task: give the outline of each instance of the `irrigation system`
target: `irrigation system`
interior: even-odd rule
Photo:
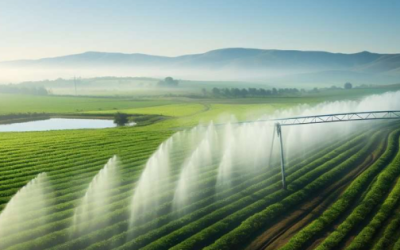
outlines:
[[[253,122],[274,122],[274,129],[270,154],[271,157],[272,153],[274,141],[275,135],[275,132],[279,138],[280,143],[281,163],[282,187],[286,190],[286,178],[285,169],[284,152],[282,128],[284,126],[304,125],[313,124],[325,123],[340,122],[361,121],[372,120],[385,120],[400,119],[400,110],[393,111],[379,111],[361,112],[341,113],[320,115],[306,116],[285,118],[265,120],[259,120]],[[248,122],[241,122],[244,123],[250,123]]]

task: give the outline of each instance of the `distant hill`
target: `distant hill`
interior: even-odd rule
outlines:
[[[333,53],[318,51],[272,50],[237,48],[229,48],[210,51],[205,53],[172,57],[157,56],[142,54],[132,54],[93,52],[35,60],[26,60],[2,62],[0,66],[4,68],[10,68],[52,70],[66,70],[73,71],[79,75],[83,72],[101,70],[105,75],[104,68],[109,75],[160,76],[170,73],[177,77],[190,77],[207,79],[248,80],[255,79],[282,82],[290,81],[291,83],[304,82],[336,83],[348,80],[357,81],[361,83],[382,83],[386,84],[400,82],[400,54],[382,54],[363,52],[351,54]],[[130,74],[114,74],[114,70],[122,72],[130,72]]]

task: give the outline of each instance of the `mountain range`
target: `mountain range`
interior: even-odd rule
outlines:
[[[332,84],[348,81],[354,81],[361,84],[380,83],[384,84],[400,82],[400,54],[381,54],[364,51],[364,52],[349,54],[318,51],[272,50],[237,48],[215,50],[200,54],[196,54],[173,57],[157,56],[137,53],[133,54],[93,52],[33,60],[8,61],[0,63],[0,67],[5,68],[32,69],[51,70],[65,70],[77,72],[103,72],[103,74],[112,75],[116,72],[130,72],[135,75],[148,76],[160,76],[170,73],[177,77],[189,77],[206,79],[243,80],[249,80],[253,79],[297,83],[309,83],[316,82]]]

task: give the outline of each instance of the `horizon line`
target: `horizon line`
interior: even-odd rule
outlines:
[[[266,49],[250,47],[225,47],[223,48],[214,49],[203,52],[195,53],[182,54],[175,56],[168,56],[142,53],[138,52],[131,53],[123,52],[99,51],[92,51],[90,50],[78,53],[66,54],[55,56],[44,57],[31,59],[18,59],[12,60],[0,61],[0,63],[5,63],[21,61],[36,61],[41,60],[58,58],[63,57],[80,55],[90,53],[116,54],[129,55],[142,55],[158,57],[171,58],[177,58],[185,56],[201,55],[215,51],[234,49],[252,50],[275,51],[284,51],[307,52],[315,52],[335,54],[354,55],[352,54],[367,53],[385,55],[395,55],[400,54],[400,52],[396,53],[382,53],[374,52],[366,50],[351,53],[337,52],[321,50],[311,50],[289,49]]]

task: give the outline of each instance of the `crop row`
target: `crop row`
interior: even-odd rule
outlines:
[[[374,144],[382,133],[375,133],[363,147],[360,151],[351,154],[343,162],[332,162],[335,167],[325,168],[321,171],[319,176],[314,180],[309,177],[310,173],[306,174],[301,178],[288,186],[288,190],[292,191],[292,193],[281,201],[272,205],[268,206],[263,210],[246,219],[241,225],[223,236],[206,249],[230,249],[239,247],[242,244],[249,240],[252,235],[262,228],[274,221],[277,216],[281,215],[305,200],[318,194],[320,190],[329,185],[339,178],[346,174],[349,170],[359,164],[372,149]],[[303,187],[296,191],[292,189],[292,186],[299,187],[298,183],[302,183]]]
[[[81,138],[67,142],[53,138],[46,142],[39,142],[35,141],[32,145],[26,145],[27,143],[21,146],[19,145],[11,146],[7,144],[3,144],[2,148],[0,148],[0,153],[3,157],[1,159],[1,164],[6,164],[10,162],[14,164],[20,162],[28,162],[32,159],[28,158],[21,158],[15,157],[20,154],[31,155],[35,160],[35,157],[41,160],[40,156],[35,155],[35,153],[40,152],[46,154],[51,154],[55,151],[59,151],[64,150],[67,154],[71,151],[77,151],[76,149],[82,150],[87,149],[99,147],[103,147],[110,144],[117,144],[126,141],[128,141],[135,144],[139,144],[143,146],[142,142],[144,142],[156,139],[161,139],[166,138],[167,134],[162,133],[156,134],[151,134],[144,136],[137,136],[136,132],[131,134],[127,134],[119,138],[114,136],[106,138],[98,137],[91,138],[91,137],[83,139]]]
[[[394,180],[399,176],[400,172],[400,154],[398,153],[396,157],[378,176],[376,181],[375,181],[363,200],[357,206],[345,220],[340,224],[338,228],[327,237],[316,249],[331,249],[336,247],[347,235],[350,231],[366,218],[377,205],[380,204],[390,189]],[[398,145],[399,140],[395,141]],[[367,240],[368,236],[364,239]],[[353,247],[357,247],[354,244]]]
[[[390,219],[389,217],[389,222],[387,226],[383,231],[382,235],[373,247],[372,249],[375,250],[383,250],[390,249],[391,244],[393,244],[396,240],[398,237],[397,233],[398,234],[400,226],[400,208],[399,205]]]
[[[382,205],[380,207],[379,211],[375,215],[368,225],[364,227],[358,235],[354,238],[350,244],[347,249],[351,250],[362,249],[371,243],[372,238],[375,234],[382,226],[384,222],[392,213],[395,207],[399,202],[400,198],[400,181],[397,181],[396,185]],[[400,165],[397,165],[399,169]],[[393,232],[387,232],[390,234]]]
[[[130,182],[133,182],[128,180],[129,185],[128,183],[127,186],[128,184],[128,190],[127,188],[124,192],[123,190],[123,193],[127,193],[126,196],[129,195],[131,195],[132,183]],[[117,194],[121,195],[121,191],[120,186],[117,191],[116,189],[116,193],[119,193]],[[205,174],[203,175],[207,174],[207,172],[206,170],[202,175]],[[117,196],[113,196],[113,199],[119,197]],[[176,170],[175,172],[177,172]]]
[[[57,185],[60,181],[58,176],[62,178],[69,176],[75,176],[80,173],[84,173],[91,170],[84,165],[90,164],[94,161],[89,158],[84,158],[79,160],[70,159],[66,161],[62,162],[62,159],[58,161],[52,162],[47,163],[47,166],[45,165],[40,166],[40,169],[35,169],[36,172],[46,171],[52,174],[51,175],[52,179],[57,179]],[[104,162],[101,164],[94,162],[95,168],[99,169],[109,157],[116,153],[114,148],[106,151],[102,150],[102,154],[93,155],[94,159],[98,160],[99,159]],[[129,157],[133,155],[140,158],[139,156],[148,157],[150,153],[154,148],[157,144],[149,144],[147,148],[137,150],[136,154],[132,154],[127,152],[123,154]],[[13,179],[14,182],[18,180],[18,177]],[[2,181],[3,186],[6,182]],[[132,151],[135,149],[131,147]],[[11,179],[10,181],[11,185],[12,183]],[[10,188],[9,186],[6,188]]]
[[[70,237],[69,223],[78,198],[82,196],[85,184],[99,169],[98,162],[89,164],[87,168],[81,166],[75,167],[70,159],[79,159],[91,155],[92,149],[77,150],[76,158],[71,152],[60,157],[48,159],[48,165],[54,159],[62,164],[50,170],[58,177],[55,178],[51,173],[51,182],[55,184],[56,190],[53,207],[58,209],[50,216],[54,216],[50,223],[40,228],[36,233],[37,238],[31,234],[29,241],[18,241],[18,236],[12,241],[20,243],[9,249],[42,249],[50,247],[57,249],[106,249],[119,247],[123,249],[144,247],[153,248],[173,246],[180,243],[176,248],[187,248],[187,243],[205,232],[219,229],[215,222],[227,218],[232,219],[237,212],[248,208],[266,196],[275,197],[275,201],[268,205],[261,206],[236,221],[240,222],[272,204],[286,199],[291,194],[304,187],[307,181],[318,180],[323,171],[334,171],[334,164],[329,167],[327,162],[335,160],[339,163],[362,148],[364,137],[360,137],[351,143],[346,144],[339,150],[331,152],[333,158],[318,159],[303,165],[304,169],[288,167],[288,176],[289,190],[280,195],[275,195],[281,193],[278,170],[274,169],[249,178],[241,178],[239,172],[233,186],[224,193],[223,199],[215,194],[209,186],[214,186],[216,175],[215,166],[210,166],[210,172],[203,173],[198,182],[192,184],[201,188],[192,195],[198,201],[181,210],[191,211],[182,217],[177,219],[178,211],[169,211],[171,197],[179,171],[176,169],[171,177],[172,183],[165,187],[165,192],[153,199],[161,198],[164,202],[158,207],[140,216],[146,219],[146,223],[138,226],[133,227],[128,230],[127,215],[132,187],[141,171],[141,167],[150,152],[146,151],[140,156],[136,155],[128,156],[136,142],[127,143],[121,142],[105,143],[98,148],[104,156],[115,149],[109,149],[111,145],[116,148],[122,148],[125,161],[129,163],[129,167],[124,167],[124,175],[129,174],[129,177],[124,177],[123,184],[110,191],[110,204],[106,209],[111,210],[100,218],[93,218],[93,222],[100,223],[106,221],[108,226],[81,236],[77,239]],[[193,246],[204,246],[238,226],[237,222],[235,221],[219,232],[214,232],[209,235],[204,234],[207,239],[196,242]],[[68,183],[74,175],[78,176],[81,184],[68,187]],[[314,175],[304,182],[299,181],[305,176],[306,171],[311,171]],[[266,181],[261,180],[273,172],[277,173]],[[183,228],[194,226],[188,233],[182,233]],[[164,240],[168,241],[168,244],[157,244]],[[12,184],[4,188],[11,191]],[[63,169],[66,163],[70,165],[67,169]],[[243,205],[238,205],[237,200],[241,200]],[[232,208],[231,204],[236,204],[237,208]],[[214,216],[219,212],[221,217]],[[34,162],[33,166],[42,161]],[[106,151],[100,147],[107,147]],[[111,181],[118,182],[118,178]],[[154,138],[155,145],[158,139]],[[125,239],[129,241],[124,245]],[[157,214],[158,218],[151,215]],[[100,158],[104,161],[108,158]],[[209,225],[213,228],[208,230]],[[325,169],[320,167],[325,165]],[[214,217],[214,221],[209,220]]]
[[[124,206],[122,207],[110,207],[109,211],[110,210],[114,211],[113,215],[115,218],[116,213],[117,215],[119,210],[122,214],[128,209],[131,191],[124,196],[126,197],[124,201],[119,201],[115,204],[113,205],[121,206],[117,204],[119,204],[122,202]],[[62,223],[68,224],[68,219],[64,222],[60,221],[55,224],[52,225],[52,231],[56,230],[55,225]],[[36,229],[32,231],[37,233],[38,230]],[[50,224],[45,228],[49,229]],[[104,219],[104,217],[102,218],[97,218],[100,220]],[[207,172],[205,170],[204,176]],[[119,198],[116,196],[112,198]],[[205,183],[204,186],[207,186]],[[206,183],[209,184],[209,182]],[[168,194],[171,195],[171,193]],[[45,231],[47,230],[42,230]],[[215,175],[214,173],[213,175]],[[120,196],[119,194],[118,196]],[[106,215],[105,217],[107,217]],[[58,226],[57,227],[58,229]]]
[[[60,212],[63,212],[64,215],[71,215],[75,206],[75,203],[71,201],[71,195],[73,195],[78,199],[81,195],[75,192],[68,194],[68,199],[66,199],[67,204],[62,204],[62,207],[60,207],[60,204],[55,204],[57,211],[51,211],[55,209],[53,207],[49,214],[55,214],[52,216],[47,216],[46,220],[48,223],[54,221],[53,218],[60,218]],[[112,200],[119,202],[121,198],[126,199],[126,197],[130,196],[132,192],[132,181],[138,177],[141,171],[137,171],[136,175],[131,175],[128,180],[124,180],[123,186],[119,186],[109,191],[113,193]],[[50,225],[54,231],[56,228],[60,228],[60,225],[66,225],[68,224],[65,219],[64,221],[60,221],[56,223],[53,223],[44,227],[45,228],[49,228]],[[38,235],[38,231],[41,231],[37,228],[33,228],[30,230],[33,234],[29,237],[36,237],[32,235]],[[20,233],[19,236],[18,241],[20,241],[24,234]],[[69,211],[60,210],[60,208],[68,208]],[[30,221],[29,223],[34,224],[34,221]],[[40,213],[40,211],[36,211],[34,212]],[[113,195],[117,193],[119,195]],[[61,199],[58,196],[57,199]],[[16,239],[13,240],[16,241]],[[47,209],[49,208],[44,208]],[[64,218],[66,217],[61,217]]]
[[[92,246],[91,248],[98,246],[102,248],[106,246],[110,247],[122,244],[125,238],[130,234],[137,235],[139,231],[142,232],[145,228],[150,229],[156,226],[160,227],[162,225],[170,221],[172,218],[177,218],[173,213],[160,217],[143,225],[136,229],[132,229],[121,234],[113,236],[116,231],[121,231],[121,228],[127,228],[127,221],[122,221],[112,226],[100,231],[91,233],[86,237],[81,237],[78,239],[65,243],[61,249],[82,248],[89,242],[93,242],[97,238],[103,239],[102,241]],[[259,184],[248,188],[249,192],[254,192],[250,190],[257,190],[256,188],[261,185],[260,181],[264,180],[268,176],[270,171],[267,171],[257,176],[255,179],[249,179],[246,184],[245,182],[229,190],[226,190],[222,196],[227,198],[227,194],[231,195],[236,194],[235,196],[220,202],[214,202],[216,197],[212,195],[189,206],[187,209],[194,212],[174,223],[171,223],[162,229],[171,229],[174,225],[178,228],[190,220],[203,216],[214,210],[223,204],[228,204],[233,201],[235,201],[238,197],[237,191],[244,190],[248,185],[247,183],[259,183]],[[203,190],[206,193],[213,194],[211,187]],[[277,169],[272,169],[271,173],[280,171]],[[275,181],[279,181],[279,176],[275,176]],[[104,240],[104,238],[114,236],[109,240]],[[203,209],[198,209],[202,207],[206,207]],[[326,149],[327,153],[330,149]]]
[[[166,236],[158,239],[146,247],[150,249],[165,248],[171,247],[194,235],[205,228],[208,234],[203,237],[199,237],[200,242],[203,240],[207,240],[220,234],[230,226],[235,225],[240,219],[231,221],[230,217],[236,217],[245,218],[261,209],[267,205],[278,201],[286,196],[287,192],[280,189],[280,182],[276,183],[258,191],[253,193],[245,193],[244,197],[239,199],[225,207],[214,211],[206,216],[173,232]],[[360,138],[357,138],[334,151],[324,156],[301,168],[294,174],[288,175],[287,179],[288,183],[295,182],[303,177],[306,172],[310,171],[309,179],[316,178],[321,172],[332,166],[331,162],[335,159],[338,161],[342,161],[360,147],[354,147],[353,149],[346,151],[350,145],[355,146],[356,142],[360,142]],[[124,245],[122,249],[126,249],[131,248],[133,243],[139,239],[137,239]],[[224,230],[216,227],[224,226]],[[194,248],[198,248],[197,244]]]
[[[82,149],[76,148],[72,150],[65,149],[60,152],[56,154],[53,150],[51,154],[47,155],[43,152],[37,153],[33,156],[21,153],[18,156],[20,159],[22,155],[26,157],[33,158],[28,161],[20,162],[6,162],[11,167],[7,170],[5,166],[2,169],[2,181],[4,181],[8,175],[6,174],[25,173],[27,169],[36,166],[39,164],[53,164],[56,162],[60,162],[83,158],[90,156],[95,156],[95,153],[99,151],[99,150],[103,151],[105,149],[102,147],[93,146],[91,147],[83,147]],[[131,154],[135,148],[139,150],[140,146],[129,141],[122,141],[122,142],[113,144],[106,147],[107,151],[115,150],[117,152],[124,152],[128,153],[128,150],[131,150]],[[147,141],[143,149],[153,147],[159,143],[159,139],[157,139]],[[34,157],[40,157],[36,161]],[[16,177],[12,175],[11,177]]]
[[[329,226],[353,204],[355,200],[363,191],[381,170],[385,168],[388,164],[398,152],[399,145],[397,143],[400,133],[399,131],[395,131],[390,134],[388,141],[388,145],[384,154],[372,165],[354,180],[337,201],[318,218],[300,231],[294,236],[291,239],[282,249],[287,250],[302,249],[305,244],[310,242],[315,236]]]

